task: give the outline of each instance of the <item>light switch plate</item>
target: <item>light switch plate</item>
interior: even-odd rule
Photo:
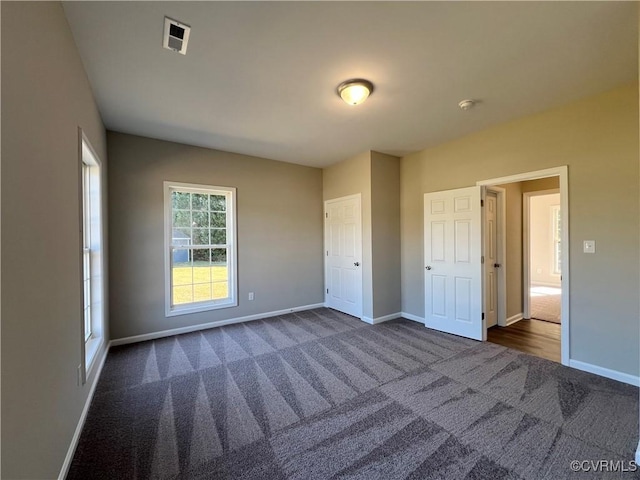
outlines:
[[[583,252],[586,253],[595,253],[596,249],[596,244],[595,240],[585,240],[583,243]]]

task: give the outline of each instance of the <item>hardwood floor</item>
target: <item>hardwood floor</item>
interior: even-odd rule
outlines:
[[[495,326],[489,329],[487,333],[487,340],[491,342],[515,349],[553,361],[560,362],[560,331],[561,327],[559,324],[533,319],[530,320],[524,319],[516,323],[507,327],[501,327]]]

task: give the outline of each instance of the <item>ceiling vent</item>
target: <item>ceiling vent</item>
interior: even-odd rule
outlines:
[[[165,17],[164,26],[163,47],[167,49],[172,50],[185,55],[190,33],[190,27],[175,20]]]

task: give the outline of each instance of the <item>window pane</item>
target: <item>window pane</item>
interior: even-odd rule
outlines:
[[[196,211],[192,211],[192,227],[205,228],[209,226],[209,216],[208,212]]]
[[[192,194],[192,210],[208,210],[208,199],[209,195],[205,194]]]
[[[221,195],[210,195],[210,210],[213,211],[226,211],[226,197]]]
[[[211,244],[214,245],[222,245],[226,244],[226,230],[224,229],[211,229]]]
[[[198,284],[194,285],[194,297],[193,302],[199,302],[212,300],[212,291],[210,282],[205,284]]]
[[[186,210],[190,209],[190,193],[177,192],[173,191],[172,194],[172,205],[173,209],[181,209]]]
[[[192,245],[209,245],[209,229],[195,228],[191,231],[193,232],[192,239]]]
[[[217,283],[213,283],[213,298],[216,299],[223,299],[228,297],[228,283],[226,282],[215,282]]]
[[[193,303],[193,288],[191,284],[186,286],[177,286],[173,287],[173,305],[177,305],[189,303]]]
[[[226,213],[222,212],[215,212],[210,214],[210,226],[213,227],[223,228],[226,227]]]
[[[214,265],[226,265],[227,261],[227,250],[225,249],[220,248],[218,249],[211,249],[211,263]]]
[[[191,225],[191,215],[190,211],[186,211],[174,210],[173,213],[173,227],[184,227],[189,228]]]
[[[174,251],[174,264],[172,268],[172,286],[187,285],[191,285],[193,282],[193,269],[192,265],[189,261],[189,251],[185,250]],[[176,257],[181,260],[187,260],[183,262],[175,262]]]

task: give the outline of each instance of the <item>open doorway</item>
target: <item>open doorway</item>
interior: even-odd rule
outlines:
[[[568,248],[562,248],[567,245],[568,233],[568,214],[567,170],[565,166],[552,169],[479,182],[477,184],[487,187],[485,195],[485,207],[495,194],[496,209],[495,228],[497,252],[491,252],[491,242],[486,233],[490,226],[491,215],[484,211],[483,227],[485,232],[483,251],[485,255],[483,292],[485,297],[484,311],[490,313],[485,324],[487,329],[487,340],[568,365],[569,353],[569,318],[567,286],[568,282]],[[546,212],[539,215],[530,213],[531,204],[535,209],[538,203],[544,203]],[[492,300],[497,304],[497,320],[493,321]],[[547,249],[543,254],[539,254],[542,248]],[[541,200],[530,201],[539,196]],[[546,215],[543,222],[540,215]],[[551,194],[555,197],[544,197]]]
[[[561,235],[561,217],[560,194],[558,189],[530,191],[523,193],[523,229],[524,292],[526,296],[524,306],[524,317],[559,324],[561,323],[561,276],[562,272],[561,257],[562,246]]]

